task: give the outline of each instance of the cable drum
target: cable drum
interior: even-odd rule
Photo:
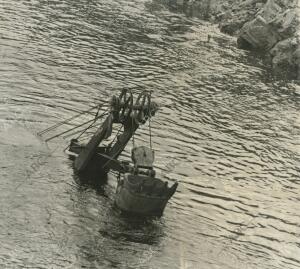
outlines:
[[[133,96],[132,92],[126,89],[123,89],[118,99],[119,99],[120,109],[118,117],[120,122],[124,122],[128,117],[130,115],[133,108]]]
[[[131,116],[137,124],[144,124],[146,121],[149,113],[146,113],[146,115],[145,115],[145,111],[150,111],[151,103],[151,99],[149,93],[145,91],[141,92],[143,93],[140,93],[137,99],[134,107],[134,111],[132,112]]]

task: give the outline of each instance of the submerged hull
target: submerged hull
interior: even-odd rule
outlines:
[[[144,176],[133,175],[125,174],[124,179],[120,180],[117,187],[115,203],[120,209],[126,212],[138,214],[148,216],[161,216],[169,199],[170,199],[176,190],[177,186],[176,182],[172,187],[168,187],[166,182],[164,182],[158,179]]]

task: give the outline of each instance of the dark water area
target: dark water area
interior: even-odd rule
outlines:
[[[170,11],[157,3],[141,0],[22,1],[0,1],[0,103],[0,145],[1,149],[0,214],[0,268],[244,268],[300,268],[300,119],[299,114],[300,86],[293,82],[281,81],[272,77],[266,64],[252,53],[236,49],[234,38],[220,33],[216,26],[203,21]],[[109,173],[107,183],[99,187],[80,184],[74,175],[71,162],[63,151],[69,140],[54,140],[47,145],[36,133],[93,105],[105,102],[125,86],[137,92],[143,89],[152,90],[154,99],[159,103],[160,109],[152,123],[153,140],[158,174],[163,178],[179,182],[178,190],[170,201],[161,219],[145,219],[123,216],[114,206],[115,176]],[[148,143],[147,126],[143,126],[136,138],[138,144]],[[209,33],[212,37],[210,43],[205,42]],[[124,156],[130,152],[130,146]]]

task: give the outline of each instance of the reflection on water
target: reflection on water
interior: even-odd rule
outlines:
[[[249,52],[236,50],[234,39],[220,33],[214,25],[192,18],[170,12],[157,2],[129,0],[109,1],[104,0],[86,1],[12,1],[0,4],[1,25],[0,100],[1,174],[0,265],[5,268],[173,268],[300,268],[299,163],[300,158],[299,139],[299,86],[293,82],[275,81],[262,61]],[[116,177],[109,174],[106,185],[96,186],[80,184],[72,169],[72,162],[61,152],[67,141],[55,141],[47,146],[35,133],[96,103],[103,103],[125,86],[136,92],[142,89],[150,89],[161,108],[152,124],[157,169],[164,178],[180,181],[179,189],[168,205],[162,219],[140,219],[122,215],[113,205]],[[136,138],[137,144],[148,143],[148,126],[144,126]],[[213,37],[206,43],[208,33]],[[124,155],[129,156],[130,148]]]

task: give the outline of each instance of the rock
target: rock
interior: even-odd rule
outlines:
[[[221,19],[220,27],[222,32],[224,32],[230,34],[237,34],[244,24],[253,19],[254,15],[259,11],[258,5],[263,3],[260,3],[264,0],[257,0],[239,1],[235,0],[237,1],[232,1],[230,8],[229,6],[229,11],[227,11],[227,18],[220,18],[220,17],[217,19]],[[212,10],[216,10],[213,7]]]
[[[251,50],[256,49],[263,50],[272,57],[272,65],[275,72],[280,75],[284,74],[288,77],[294,79],[300,79],[300,44],[299,40],[300,32],[300,10],[297,4],[297,0],[268,0],[263,6],[255,4],[256,6],[261,8],[254,17],[253,19],[245,23],[238,34],[237,43],[239,48]]]
[[[278,42],[284,39],[292,36],[296,31],[299,26],[299,19],[297,14],[296,9],[285,9],[277,3],[281,1],[269,0],[268,1],[261,11],[259,12],[254,19],[244,25],[241,30],[238,38],[246,40],[247,42],[251,44],[252,48],[258,49],[269,50]]]
[[[288,38],[292,36],[297,30],[300,25],[300,23],[298,15],[296,11],[296,9],[289,9],[287,10],[281,14],[279,14],[272,22],[271,20],[270,24],[274,30],[275,28],[277,32],[280,37],[280,39]]]
[[[221,23],[219,24],[220,30],[224,33],[231,35],[234,35],[239,29],[240,28],[238,24],[234,24],[230,22],[226,22],[228,23]]]
[[[273,68],[276,74],[284,75],[292,79],[300,79],[299,73],[300,69],[300,44],[299,40],[296,39],[298,38],[289,38],[282,41],[278,42],[270,52],[271,56],[273,57],[272,62]]]
[[[276,73],[280,73],[285,72],[293,77],[300,79],[300,51],[299,47],[300,25],[300,6],[297,0],[162,0],[175,3],[179,6],[183,7],[184,12],[188,15],[192,15],[218,23],[222,32],[233,35],[237,35],[237,46],[242,49],[253,50],[259,49],[263,51],[272,58],[273,67]]]
[[[282,10],[281,6],[276,2],[280,2],[276,0],[268,0],[263,7],[257,14],[258,15],[259,15],[265,19],[265,21],[269,23],[271,21],[276,18],[276,17]]]
[[[277,43],[279,38],[277,34],[264,18],[259,15],[255,18],[255,19],[245,24],[240,32],[238,39],[241,39],[247,41],[247,43],[251,44],[251,48],[258,49],[262,49],[267,50],[271,48]]]
[[[300,80],[300,49],[298,45],[298,48],[294,51],[293,56],[292,56],[295,62],[296,66],[297,81],[298,80]]]

